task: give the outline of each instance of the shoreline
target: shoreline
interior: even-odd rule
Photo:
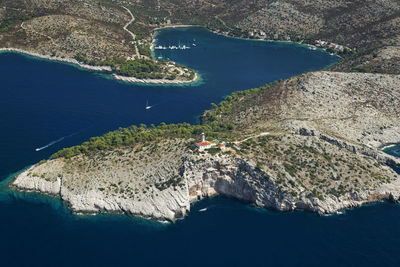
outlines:
[[[204,28],[208,30],[208,29],[202,26],[196,25],[183,25],[177,24],[179,25],[173,25],[158,27],[151,30],[151,36],[152,40],[150,46],[150,50],[151,48],[153,58],[155,59],[155,55],[154,48],[156,42],[156,38],[158,34],[159,31],[162,30],[170,28]]]
[[[253,38],[255,39],[250,38],[240,37],[227,35],[216,31],[210,30],[206,28],[206,29],[215,34],[229,38],[241,40],[252,41],[262,42],[273,43],[283,44],[296,45],[301,46],[299,47],[310,48],[315,47],[317,51],[322,51],[326,53],[331,54],[331,53],[327,52],[326,49],[317,47],[314,45],[309,44],[305,43],[288,40],[279,40],[265,39],[261,39]],[[335,56],[339,58],[339,59],[343,59],[341,56],[336,53],[333,53],[334,54],[330,56]],[[334,63],[326,67],[329,67],[337,63]]]
[[[34,52],[29,51],[17,48],[0,48],[0,53],[17,53],[26,55],[31,56],[37,58],[64,63],[67,63],[76,65],[83,69],[96,71],[107,72],[112,72],[112,71],[111,67],[107,66],[94,66],[86,64],[84,64],[72,58],[65,58],[54,56],[45,55]]]
[[[164,223],[173,223],[179,220],[185,219],[187,214],[191,211],[193,206],[206,198],[222,197],[235,199],[244,205],[253,206],[265,210],[281,212],[281,213],[295,211],[305,212],[320,216],[333,216],[368,205],[378,204],[384,202],[396,202],[400,197],[400,190],[396,190],[398,182],[382,185],[372,192],[365,191],[354,196],[350,192],[339,198],[331,196],[324,200],[320,200],[316,198],[300,197],[294,197],[287,195],[280,195],[279,199],[282,201],[278,205],[270,204],[263,205],[249,202],[237,195],[230,195],[229,191],[213,189],[208,191],[207,195],[188,195],[188,204],[186,212],[181,215],[174,213],[171,217],[158,215],[151,211],[147,213],[134,208],[139,204],[132,199],[116,205],[112,205],[115,200],[105,201],[108,199],[101,195],[93,198],[93,192],[84,198],[62,187],[62,182],[59,178],[55,181],[48,181],[39,177],[28,177],[28,173],[38,166],[38,163],[10,175],[4,184],[10,191],[15,190],[20,193],[36,194],[58,200],[62,203],[63,207],[75,216],[90,216],[102,214],[113,215],[127,215],[155,222]],[[301,203],[304,205],[296,206],[286,206],[287,202]],[[187,185],[190,186],[200,181],[194,180],[186,180]],[[170,193],[165,196],[167,202],[171,195],[174,200],[176,196]],[[246,162],[247,166],[251,169],[255,167],[250,162]],[[109,206],[100,206],[105,203],[111,204]],[[91,207],[92,203],[95,208]],[[177,209],[179,211],[181,207]]]
[[[17,53],[41,59],[74,65],[85,70],[104,72],[108,73],[114,80],[136,84],[161,85],[184,85],[193,84],[199,82],[200,78],[196,71],[193,80],[178,80],[156,79],[142,79],[134,77],[130,77],[119,75],[113,72],[112,68],[108,66],[95,66],[82,63],[73,58],[66,58],[55,56],[46,55],[35,52],[28,51],[23,49],[9,47],[11,48],[0,48],[0,53]],[[279,43],[292,45],[296,45],[304,47],[310,47],[309,45],[298,42],[260,39],[253,39],[226,35],[222,33],[214,31],[200,25],[189,25],[179,24],[177,25],[171,25],[155,28],[152,30],[153,34],[150,48],[152,52],[153,59],[155,59],[155,53],[154,48],[158,31],[170,28],[203,28],[212,33],[229,38],[250,41],[262,41],[272,43]],[[330,67],[340,61],[340,60],[327,66],[325,69]],[[317,49],[319,50],[328,53],[323,49]],[[335,56],[341,59],[336,53]]]
[[[186,81],[182,80],[153,79],[141,79],[134,77],[129,77],[118,75],[113,72],[111,67],[107,66],[94,66],[82,63],[72,58],[65,58],[54,56],[46,55],[17,48],[0,48],[0,53],[16,53],[29,56],[36,58],[57,62],[61,63],[70,64],[85,70],[96,71],[101,72],[105,72],[111,75],[109,76],[116,80],[137,84],[157,84],[164,85],[162,84],[175,85],[188,84],[197,82],[199,80],[199,76],[195,71],[195,77],[191,80]]]
[[[57,202],[61,204],[63,208],[63,212],[67,212],[76,218],[92,218],[99,215],[110,216],[120,216],[129,217],[148,222],[164,225],[170,225],[182,220],[185,220],[187,216],[173,220],[162,219],[152,216],[145,216],[144,214],[136,213],[128,213],[122,210],[108,210],[92,212],[90,211],[83,211],[77,212],[73,210],[70,203],[66,201],[58,194],[53,194],[48,192],[35,189],[28,189],[14,185],[13,182],[17,179],[18,175],[29,169],[25,168],[19,171],[14,175],[8,177],[7,182],[3,181],[4,187],[1,192],[18,194],[18,197],[30,201],[36,199],[53,207],[52,203]],[[342,215],[356,210],[362,208],[375,205],[380,205],[386,203],[390,205],[397,204],[396,200],[391,199],[391,197],[384,197],[373,200],[362,200],[357,203],[351,203],[334,211],[327,213],[319,213],[314,210],[305,208],[301,209],[287,210],[279,209],[272,207],[263,207],[255,205],[255,206],[245,201],[221,194],[217,194],[212,196],[204,197],[195,201],[190,201],[190,209],[188,213],[196,211],[194,207],[207,199],[215,199],[220,198],[234,200],[247,207],[256,209],[265,212],[276,212],[282,214],[293,212],[298,212],[307,213],[317,217],[326,217]]]
[[[400,143],[391,143],[387,144],[384,144],[378,148],[381,149],[379,150],[383,151],[385,150],[393,147],[400,146]]]
[[[194,84],[199,81],[199,76],[195,71],[195,75],[193,79],[185,81],[186,80],[178,80],[158,79],[141,79],[134,77],[120,76],[122,75],[113,74],[111,75],[115,80],[132,83],[139,84],[169,85],[181,85]]]
[[[317,217],[337,216],[361,208],[371,205],[378,205],[383,203],[396,204],[397,202],[390,197],[380,196],[382,197],[372,200],[365,199],[361,200],[347,200],[345,205],[341,206],[337,209],[325,213],[321,213],[308,207],[306,208],[296,208],[292,210],[278,208],[271,206],[268,207],[258,206],[254,204],[231,196],[218,193],[214,195],[200,198],[190,202],[190,208],[185,216],[170,220],[140,213],[132,213],[117,209],[113,210],[104,210],[92,211],[86,210],[78,211],[73,208],[70,202],[62,198],[60,194],[34,188],[26,188],[14,184],[20,174],[22,174],[29,169],[25,168],[22,170],[18,171],[15,175],[8,177],[7,182],[3,181],[3,187],[0,192],[17,194],[19,198],[31,201],[31,199],[38,199],[42,198],[45,203],[58,202],[62,205],[64,211],[69,213],[76,218],[83,217],[91,217],[101,215],[105,215],[112,216],[117,215],[131,217],[155,223],[168,224],[173,224],[181,220],[185,220],[192,210],[193,206],[200,204],[203,200],[210,199],[222,198],[234,200],[250,208],[258,209],[264,212],[275,212],[283,214],[290,212],[299,212],[308,213]],[[35,165],[30,166],[35,168]]]
[[[205,28],[204,26],[196,25],[190,25],[180,24],[176,24],[174,25],[168,25],[155,28],[152,30],[153,32],[169,28],[192,28],[194,27]]]
[[[261,39],[256,39],[241,37],[227,35],[207,28],[207,27],[199,25],[183,25],[177,24],[179,25],[172,25],[155,28],[152,30],[154,34],[154,37],[151,43],[150,47],[152,51],[155,43],[155,37],[157,36],[157,32],[164,29],[171,28],[202,28],[207,30],[208,31],[217,35],[229,38],[248,41],[266,42],[269,43],[277,43],[293,45],[297,45],[306,48],[315,47],[318,51],[322,51],[328,53],[325,49],[316,47],[315,45],[307,44],[305,43],[288,40],[283,40]],[[342,56],[341,56],[336,53],[335,53],[331,56],[335,56],[339,58],[339,59],[343,59]],[[334,63],[328,66],[329,67],[336,63]]]

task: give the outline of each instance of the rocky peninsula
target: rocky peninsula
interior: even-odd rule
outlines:
[[[0,52],[11,52],[20,53],[44,59],[73,64],[85,69],[99,71],[105,71],[111,73],[114,78],[127,82],[157,84],[182,84],[193,83],[198,79],[194,71],[174,62],[170,62],[154,59],[148,41],[137,39],[137,35],[130,30],[135,19],[130,9],[121,4],[113,6],[105,4],[104,6],[94,1],[81,1],[70,3],[66,1],[43,3],[10,3],[6,1],[4,7],[0,7]],[[77,10],[87,12],[85,16],[76,16]],[[26,16],[26,12],[35,17]]]
[[[203,113],[201,125],[161,125],[155,128],[127,128],[92,139],[82,145],[62,150],[47,161],[38,163],[16,177],[11,185],[19,189],[36,191],[60,197],[75,213],[96,213],[103,212],[132,214],[163,221],[173,221],[186,215],[193,201],[218,194],[243,200],[253,205],[285,211],[299,209],[328,214],[374,201],[386,200],[399,201],[400,176],[392,169],[399,166],[399,160],[382,152],[381,148],[386,145],[400,143],[400,70],[399,66],[400,28],[400,3],[395,0],[320,0],[312,2],[303,0],[244,1],[138,1],[56,0],[42,1],[0,0],[0,46],[4,52],[10,50],[44,58],[72,63],[88,69],[112,71],[115,78],[132,82],[187,83],[197,80],[195,72],[173,63],[152,60],[151,49],[155,29],[175,25],[199,25],[225,35],[255,39],[292,41],[308,44],[322,41],[328,49],[344,48],[341,61],[325,71],[312,72],[258,88],[234,93],[212,109]],[[227,149],[220,150],[213,148],[200,153],[193,144],[203,130],[208,138],[226,142]],[[145,66],[151,72],[140,72],[140,66]]]
[[[73,58],[68,58],[53,56],[48,55],[44,55],[37,53],[15,48],[0,48],[0,53],[3,52],[7,52],[18,53],[42,59],[60,62],[73,64],[78,66],[81,68],[89,70],[110,72],[112,71],[111,67],[107,66],[94,66],[82,63],[77,60]]]
[[[235,198],[256,206],[285,211],[301,209],[323,214],[330,214],[367,203],[384,200],[398,201],[400,197],[400,176],[391,167],[400,167],[400,160],[384,153],[380,149],[384,144],[400,142],[400,76],[392,75],[327,72],[322,71],[309,73],[256,89],[234,93],[218,106],[204,113],[202,125],[161,126],[155,129],[145,128],[115,131],[111,136],[57,154],[47,161],[33,166],[16,177],[11,185],[22,190],[35,191],[60,197],[74,213],[124,213],[162,221],[174,221],[185,216],[190,210],[190,204],[203,198],[219,195]],[[193,146],[198,130],[217,129],[217,125],[233,125],[221,130],[213,130],[205,134],[227,142],[227,150],[212,149],[201,152]],[[138,141],[95,151],[90,149],[105,140],[127,139],[130,135],[139,140],[145,133],[152,137],[150,141]],[[174,135],[170,133],[189,132],[184,137],[180,134]]]

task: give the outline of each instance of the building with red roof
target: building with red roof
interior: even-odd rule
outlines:
[[[201,141],[196,143],[195,142],[195,146],[201,151],[205,151],[203,150],[207,149],[211,148],[213,144],[205,140],[205,135],[203,132],[201,135]]]
[[[211,148],[212,144],[210,142],[206,141],[204,142],[199,142],[195,143],[195,145],[200,151],[204,151],[203,150]]]

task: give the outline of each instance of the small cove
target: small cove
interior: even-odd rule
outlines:
[[[396,157],[400,158],[400,144],[395,144],[397,145],[392,145],[387,147],[383,149],[384,152],[395,157]],[[394,168],[395,171],[400,174],[400,168]]]

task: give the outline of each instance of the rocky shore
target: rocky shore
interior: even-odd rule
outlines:
[[[299,209],[326,215],[374,201],[386,200],[399,201],[400,177],[391,167],[400,167],[399,159],[385,154],[380,149],[386,145],[400,143],[400,75],[349,73],[354,71],[399,74],[399,2],[394,0],[359,1],[319,0],[312,4],[305,1],[278,0],[249,5],[251,1],[221,1],[217,3],[201,3],[185,1],[183,13],[173,1],[156,2],[169,14],[161,23],[169,24],[184,13],[187,17],[175,23],[209,25],[220,32],[236,36],[257,35],[267,39],[297,41],[321,39],[355,48],[357,52],[331,68],[341,72],[312,72],[280,82],[256,94],[244,94],[222,109],[209,111],[213,123],[228,123],[236,126],[234,135],[239,136],[227,152],[200,153],[187,145],[190,140],[160,140],[87,155],[55,159],[33,166],[17,176],[10,185],[22,190],[35,191],[60,197],[74,213],[94,214],[103,212],[131,214],[163,221],[173,221],[186,215],[192,202],[218,194],[239,199],[253,205],[285,211]],[[112,72],[111,67],[82,65],[73,58],[78,52],[94,62],[110,57],[131,57],[136,54],[136,33],[128,29],[138,5],[124,1],[113,1],[103,4],[89,0],[71,2],[72,1],[5,1],[0,17],[4,23],[0,37],[1,46],[22,48],[1,48],[0,52],[17,52],[40,58],[74,64],[89,70]],[[136,83],[182,84],[197,81],[197,75],[190,81],[140,79],[113,75],[115,79]],[[150,25],[145,16],[137,16],[138,25],[145,25],[148,29],[133,28],[147,38],[156,26]],[[153,15],[154,9],[141,9],[141,13]],[[241,139],[243,135],[255,137]],[[260,136],[259,132],[270,133]]]
[[[161,190],[148,184],[152,188],[148,191],[137,190],[134,197],[129,198],[121,192],[121,188],[130,188],[135,182],[124,183],[131,178],[133,173],[125,172],[125,176],[116,181],[111,177],[103,176],[99,173],[90,179],[97,181],[101,178],[114,180],[117,185],[116,194],[107,194],[108,188],[98,187],[98,183],[89,182],[83,189],[76,185],[80,181],[74,180],[62,170],[64,163],[62,159],[52,160],[42,165],[36,165],[17,176],[11,185],[21,190],[34,191],[56,196],[61,198],[75,214],[119,213],[134,215],[161,221],[173,221],[185,217],[190,210],[190,204],[203,198],[220,195],[234,198],[259,207],[270,208],[281,211],[305,210],[317,213],[321,215],[337,213],[341,210],[360,206],[364,204],[383,200],[398,201],[400,197],[400,179],[389,169],[385,170],[393,176],[393,182],[383,184],[372,190],[357,192],[348,192],[341,196],[329,195],[323,199],[308,196],[304,194],[295,195],[281,190],[279,185],[265,173],[259,170],[255,163],[241,158],[223,155],[215,156],[204,155],[198,156],[192,155],[184,160],[181,165],[176,167],[183,169],[180,179],[180,185],[175,187],[171,186]],[[146,184],[144,177],[134,177],[138,180]],[[122,174],[120,169],[115,170],[116,175]],[[400,165],[400,160],[396,159],[396,163]],[[43,178],[44,173],[48,179]],[[160,165],[154,167],[160,169]],[[57,173],[55,177],[51,175]]]
[[[305,210],[321,214],[330,214],[372,202],[385,200],[400,201],[400,176],[393,168],[400,168],[400,160],[381,151],[382,146],[400,143],[399,125],[400,77],[395,75],[339,73],[322,71],[309,73],[283,81],[254,94],[248,93],[230,107],[230,112],[223,115],[214,110],[215,116],[222,123],[233,123],[237,126],[232,135],[238,138],[226,151],[200,152],[192,145],[195,140],[162,138],[147,142],[139,142],[133,145],[70,158],[58,158],[33,166],[16,177],[10,185],[22,190],[35,191],[60,197],[74,213],[121,213],[164,221],[174,221],[185,216],[190,210],[190,204],[203,198],[219,195],[235,198],[255,206],[283,211]]]
[[[78,66],[84,69],[98,71],[105,71],[110,72],[112,71],[111,67],[107,66],[95,66],[84,64],[80,62],[79,63],[76,59],[70,58],[65,58],[54,56],[44,55],[34,52],[32,52],[16,48],[0,48],[0,52],[10,52],[19,53],[39,58],[49,60],[73,64]]]
[[[10,52],[23,54],[42,59],[60,62],[72,64],[79,66],[81,68],[94,71],[106,72],[110,73],[112,72],[112,68],[108,66],[95,66],[81,63],[75,59],[71,58],[65,58],[54,56],[44,55],[34,52],[32,52],[16,48],[0,48],[0,52]],[[191,80],[179,80],[157,79],[141,79],[133,77],[128,77],[115,74],[111,75],[114,79],[132,83],[155,84],[165,84],[174,85],[194,83],[198,80],[198,76],[195,72],[195,77]]]
[[[128,77],[115,74],[112,75],[114,79],[126,82],[136,83],[151,84],[167,84],[171,85],[188,84],[198,81],[198,76],[196,73],[193,79],[189,80],[180,80],[174,79],[176,80],[160,79],[141,79],[133,77]]]

